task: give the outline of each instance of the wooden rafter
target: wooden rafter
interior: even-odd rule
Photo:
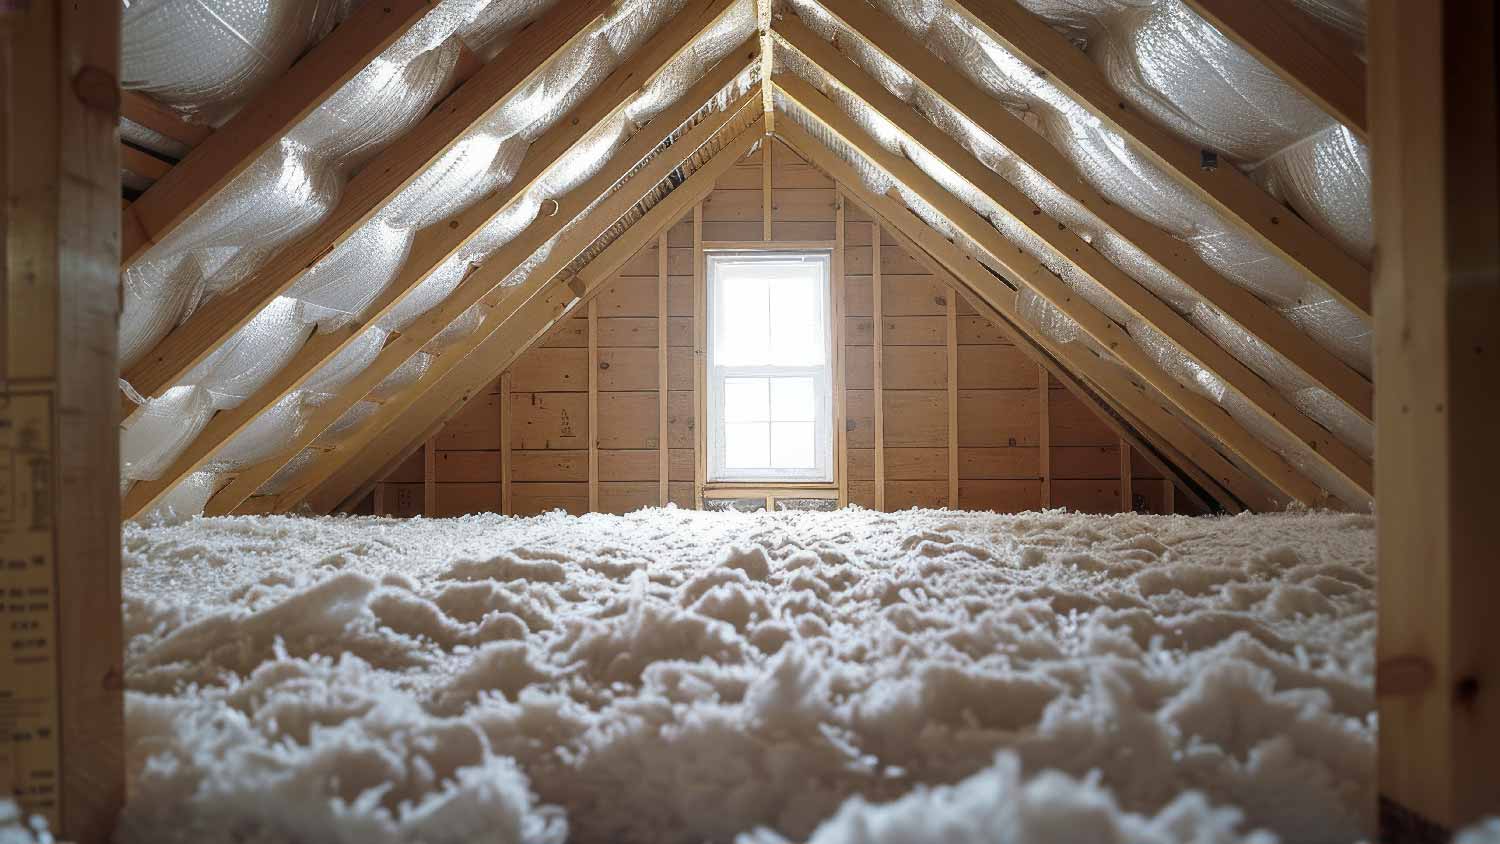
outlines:
[[[1240,327],[1263,340],[1366,420],[1373,418],[1373,389],[1370,382],[1243,288],[1220,276],[1183,242],[1102,197],[1052,145],[959,72],[924,49],[921,44],[897,29],[881,33],[882,44],[893,52],[885,57],[901,66],[955,110],[985,130],[1072,199],[1087,208],[1114,231],[1171,272]],[[1019,217],[1024,222],[1039,208],[959,143],[892,94],[829,43],[819,38],[793,15],[777,21],[774,32],[788,46],[819,67],[830,79],[892,122],[913,141],[935,154],[974,186],[991,197],[1010,197],[1006,207],[1025,210]],[[1064,238],[1076,248],[1088,248],[1078,238]]]
[[[572,278],[555,280],[543,295],[535,296],[486,337],[448,373],[425,379],[410,391],[410,412],[391,414],[366,426],[362,440],[345,444],[328,456],[341,456],[343,464],[307,496],[306,502],[313,512],[329,512],[370,480],[371,470],[390,454],[401,453],[415,432],[424,430],[448,408],[453,412],[543,336],[559,320],[593,297],[622,265],[639,250],[669,228],[712,190],[717,179],[745,154],[762,134],[763,117],[759,112],[759,85],[747,97],[755,103],[755,119],[589,262]],[[601,218],[597,230],[592,223],[589,230],[602,231],[610,224]],[[602,216],[617,220],[613,208]]]
[[[609,0],[583,0],[559,5],[533,25],[495,60],[483,66],[416,126],[360,170],[344,189],[340,203],[311,230],[284,247],[241,284],[211,299],[122,375],[140,395],[155,396],[176,381],[299,279],[301,275],[357,231],[424,170],[447,152],[465,133],[526,86],[550,60],[583,37],[608,9]],[[134,411],[134,404],[127,395],[121,398],[127,412]]]
[[[726,0],[702,0],[695,9],[708,17],[708,24],[697,14],[680,16],[645,46],[660,48],[655,61],[632,62],[614,74],[559,123],[558,129],[530,150],[516,177],[505,187],[454,219],[459,225],[434,225],[420,234],[400,274],[358,320],[340,330],[314,336],[266,385],[234,409],[219,412],[158,480],[138,483],[126,497],[125,512],[132,517],[150,507],[189,473],[202,466],[215,451],[259,415],[305,383],[318,369],[343,352],[369,325],[383,317],[486,224],[541,179],[556,161],[620,108],[671,59],[692,43],[693,37],[721,14]],[[346,409],[488,291],[475,277],[489,278],[497,285],[515,265],[505,265],[504,256],[519,255],[516,264],[544,241],[530,232],[472,274],[461,287],[384,349],[372,366],[343,390],[346,394],[325,407]],[[746,69],[745,55],[752,59],[760,46],[753,39],[719,63],[671,106],[656,117],[621,151],[625,160],[639,160],[708,99]],[[315,436],[338,418],[320,410],[303,430],[304,435]],[[551,219],[554,230],[569,218],[556,214]]]
[[[1260,510],[1276,509],[1275,504],[1250,480],[1159,407],[1125,382],[1124,371],[1076,346],[1055,344],[1045,338],[1035,339],[1023,329],[1013,306],[1014,294],[989,272],[891,198],[875,195],[860,184],[842,182],[874,218],[882,220],[898,244],[943,283],[960,292],[972,306],[1018,348],[1056,378],[1088,407],[1105,407],[1098,415],[1111,429],[1137,446],[1168,478],[1176,478],[1190,497],[1205,510],[1215,509],[1182,478],[1190,478],[1224,509],[1235,513],[1241,509],[1236,496]],[[788,121],[778,133],[806,157],[834,178],[847,179],[856,176],[851,168]],[[1199,445],[1194,454],[1206,471],[1170,443],[1179,442]],[[1108,386],[1087,387],[1080,377],[1096,376]],[[1145,425],[1130,408],[1152,415],[1154,425]],[[1137,439],[1138,434],[1149,438],[1149,449]],[[1235,489],[1232,495],[1219,479]]]
[[[1371,465],[1320,426],[1308,419],[1276,390],[1065,227],[1028,202],[1017,202],[1015,196],[991,196],[1034,234],[1050,244],[1079,271],[1098,283],[1123,305],[1181,347],[1199,365],[1238,391],[1292,436],[1305,443],[1332,468],[1367,493],[1373,490]],[[907,186],[915,189],[995,258],[1064,312],[1087,304],[1072,289],[1009,240],[955,196],[947,192],[911,162],[886,150],[808,83],[787,73],[775,76],[777,88],[801,106],[821,124]],[[1113,322],[1089,305],[1085,311],[1104,319],[1086,332],[1121,356],[1145,353]],[[1172,396],[1186,391],[1173,381],[1173,388],[1157,386]],[[1008,182],[999,183],[1018,195]]]
[[[977,28],[1051,82],[1119,134],[1155,164],[1190,188],[1197,196],[1254,237],[1258,242],[1308,275],[1339,300],[1362,315],[1370,314],[1370,279],[1368,270],[1316,231],[1231,165],[1203,168],[1201,149],[1177,138],[1121,98],[1087,56],[1038,17],[1012,0],[948,0],[948,4]],[[823,4],[863,37],[885,50],[888,37],[900,27],[861,0],[828,0]]]
[[[811,112],[824,126],[927,202],[979,246],[1010,276],[1023,281],[1073,320],[1098,343],[1114,352],[1126,365],[1149,381],[1286,493],[1309,505],[1322,503],[1327,495],[1292,468],[1287,462],[1243,428],[1222,407],[1182,384],[1162,370],[1117,324],[1081,298],[1040,263],[1001,235],[992,225],[938,185],[907,160],[890,154],[856,127],[810,86],[777,76],[778,88],[814,107]]]
[[[1263,0],[1257,3],[1247,3],[1242,0],[1183,0],[1187,5],[1227,37],[1360,137],[1367,140],[1365,64],[1355,52],[1350,41],[1286,0]]]
[[[128,268],[152,243],[162,240],[290,130],[323,103],[429,11],[433,0],[390,0],[362,5],[282,76],[215,132],[207,131],[194,142],[195,150],[133,204],[128,213],[137,223],[141,238],[122,242],[121,265]],[[126,95],[124,115],[173,138],[178,137],[156,119],[158,113],[171,115],[141,95]]]
[[[196,147],[214,133],[212,128],[187,122],[151,97],[137,91],[121,91],[121,116],[189,148]]]
[[[518,305],[518,297],[529,295],[546,279],[545,269],[552,265],[554,273],[577,253],[565,254],[579,236],[570,230],[552,251],[548,261],[532,272],[526,283],[509,288],[500,287],[505,278],[621,179],[625,178],[650,152],[665,142],[718,88],[712,85],[723,72],[730,80],[744,68],[732,65],[705,76],[704,90],[696,87],[621,147],[603,169],[558,201],[557,214],[539,219],[485,261],[461,286],[384,348],[370,366],[342,389],[334,399],[314,411],[286,452],[242,471],[231,483],[213,497],[206,508],[209,513],[230,512],[251,495],[294,456],[464,312],[479,304],[504,300],[501,309]],[[733,113],[729,111],[711,116],[678,142],[683,148],[659,155],[642,173],[671,164],[668,171]],[[578,252],[589,243],[578,244]]]

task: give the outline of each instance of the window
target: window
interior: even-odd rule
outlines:
[[[830,257],[828,253],[737,252],[707,254],[709,328],[708,339],[709,481],[832,482],[832,434],[830,298]]]

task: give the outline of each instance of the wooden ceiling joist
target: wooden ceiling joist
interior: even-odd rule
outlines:
[[[981,248],[1012,278],[1023,281],[1073,320],[1098,343],[1114,352],[1125,364],[1151,382],[1202,425],[1214,433],[1279,488],[1297,500],[1310,505],[1321,504],[1326,496],[1322,491],[1231,418],[1222,407],[1168,375],[1115,322],[1078,296],[1071,288],[1009,240],[985,220],[906,159],[889,153],[861,130],[822,95],[802,80],[779,73],[775,78],[778,89],[800,105],[827,130],[918,195]]]
[[[532,146],[512,182],[444,225],[431,226],[419,233],[400,273],[358,319],[338,331],[315,335],[271,381],[236,407],[216,414],[205,429],[157,480],[138,483],[127,494],[124,511],[130,518],[150,508],[187,474],[198,469],[228,440],[307,381],[322,366],[339,355],[369,325],[383,317],[495,217],[534,186],[548,170],[599,125],[610,118],[724,12],[731,0],[698,0],[643,47],[653,58],[628,63],[605,80],[588,98],[558,122],[558,127]],[[347,388],[352,391],[366,387],[346,403],[342,396],[326,407],[351,405],[488,291],[472,278],[380,352],[379,358]],[[760,45],[752,38],[720,62],[676,102],[651,121],[621,153],[637,161],[756,59]],[[329,418],[321,428],[314,423],[327,415],[320,410],[306,427],[314,436],[338,417]],[[498,283],[510,270],[494,275],[488,268],[479,274]],[[558,215],[551,221],[560,226],[567,218]],[[528,235],[518,240],[529,244],[536,239]]]
[[[1366,108],[1366,64],[1355,52],[1349,40],[1286,0],[1263,0],[1257,3],[1247,3],[1242,0],[1184,0],[1185,4],[1235,43],[1364,140],[1368,140]]]
[[[1270,385],[1060,223],[1037,208],[1006,181],[996,180],[1002,192],[989,197],[1083,274],[1092,279],[1139,318],[1183,349],[1197,364],[1239,392],[1289,434],[1303,441],[1334,470],[1368,493],[1374,489],[1371,464],[1303,414]],[[1079,295],[952,194],[943,189],[916,165],[879,145],[831,102],[807,82],[786,72],[774,76],[777,87],[828,129],[937,208],[998,261],[1013,268],[1011,273],[1027,282],[1052,303],[1067,312],[1066,303],[1085,304]],[[1145,354],[1116,324],[1089,305],[1089,314],[1105,320],[1088,333],[1104,346],[1123,354],[1120,344],[1130,344],[1131,353]]]
[[[441,354],[419,384],[432,382],[526,302],[638,199],[624,186],[592,211],[585,222],[566,232],[545,261],[520,284],[510,287],[498,286],[516,268],[620,180],[627,176],[649,152],[666,141],[682,120],[656,120],[618,151],[608,166],[559,201],[557,214],[540,219],[489,259],[471,278],[422,320],[424,330],[407,332],[414,338],[405,344],[406,334],[387,347],[373,366],[348,385],[334,400],[316,410],[288,451],[277,457],[248,468],[209,501],[206,512],[213,514],[232,512],[297,453],[458,316],[481,300],[489,306],[485,321],[470,339]],[[632,176],[629,184],[655,184],[666,178],[690,154],[730,120],[748,100],[742,99],[732,108],[704,120]],[[341,464],[343,446],[306,466],[283,498],[288,507]],[[401,415],[411,404],[399,396],[383,406],[361,431]],[[673,114],[671,110],[662,116],[687,118],[718,88],[711,88],[701,99],[684,97],[677,107],[687,114]],[[731,78],[745,68],[733,64]]]
[[[374,471],[406,450],[408,444],[438,421],[442,412],[455,413],[465,399],[483,389],[560,319],[593,296],[633,254],[673,224],[711,191],[718,178],[738,161],[764,133],[759,84],[741,101],[740,113],[756,115],[737,135],[711,154],[697,169],[581,268],[573,278],[554,280],[541,295],[536,295],[517,308],[470,352],[445,373],[436,373],[413,386],[406,398],[409,410],[382,414],[360,431],[367,436],[345,443],[329,456],[331,469],[304,499],[310,510],[322,514],[333,510],[363,484],[374,478]],[[592,221],[577,239],[581,242],[610,229],[641,196],[635,189],[622,189],[589,213]],[[671,171],[646,168],[631,179],[649,190]],[[697,159],[704,155],[703,147],[716,139],[710,137],[686,145]],[[278,512],[297,503],[289,493],[276,508]],[[671,160],[682,161],[688,156],[674,152]]]
[[[854,168],[789,119],[778,122],[777,136],[836,181],[861,204],[881,219],[907,250],[921,259],[924,254],[1013,326],[1031,336],[1015,305],[1015,292],[971,256],[918,219],[898,200],[870,192]],[[1277,509],[1262,488],[1146,397],[1139,389],[1128,388],[1123,369],[1101,360],[1079,344],[1055,344],[1043,336],[1032,338],[1072,372],[1086,376],[1107,390],[1106,394],[1128,413],[1146,422],[1164,441],[1172,443],[1183,456],[1175,462],[1229,510],[1236,499],[1255,509]]]
[[[977,28],[1029,66],[1040,77],[1045,77],[1156,164],[1192,190],[1197,196],[1276,254],[1304,272],[1340,301],[1364,316],[1370,313],[1370,272],[1231,165],[1203,168],[1201,149],[1177,138],[1125,101],[1086,55],[1037,16],[1010,0],[948,0],[948,4]],[[900,26],[862,0],[819,0],[822,4],[884,53]]]
[[[1372,420],[1374,399],[1371,383],[1245,289],[1222,277],[1181,241],[1101,196],[1051,144],[956,70],[923,48],[920,43],[897,28],[882,32],[882,44],[893,52],[886,55],[968,120],[981,127],[1069,197],[1095,214],[1101,221],[1177,277],[1244,330],[1266,342],[1365,420]],[[1010,197],[1008,207],[1025,208],[1021,221],[1042,210],[954,139],[893,94],[791,14],[775,23],[774,30],[783,43],[822,69],[829,78],[889,120],[908,137],[937,156],[977,188],[991,197]],[[1076,247],[1090,248],[1077,237],[1064,238]]]
[[[446,153],[463,135],[522,89],[556,56],[585,35],[608,10],[609,0],[582,0],[560,4],[524,31],[499,57],[480,68],[411,130],[368,163],[348,183],[336,208],[308,232],[283,248],[242,283],[205,303],[185,322],[173,329],[145,356],[122,375],[141,396],[155,396],[175,382],[282,293],[316,263],[351,236],[424,170]],[[126,416],[136,409],[129,397],[121,395]],[[231,134],[227,129],[214,136]]]
[[[195,147],[169,174],[140,197],[129,211],[141,235],[122,242],[120,266],[128,268],[152,243],[162,240],[297,124],[317,108],[436,5],[433,0],[390,0],[363,4],[283,75],[216,131],[203,128],[203,134],[190,143]],[[145,96],[127,92],[122,103],[124,115],[165,135],[188,143],[161,118],[176,118]]]

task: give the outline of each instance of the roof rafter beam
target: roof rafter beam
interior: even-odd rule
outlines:
[[[123,90],[119,93],[121,97],[121,116],[190,148],[196,147],[215,132],[211,127],[188,123],[155,99],[139,91]],[[122,257],[128,257],[128,249],[134,248],[134,244],[126,241]]]
[[[1309,376],[1367,421],[1373,418],[1373,388],[1371,383],[1250,293],[1219,275],[1181,241],[1101,196],[1052,145],[961,74],[925,50],[916,40],[898,31],[883,34],[888,46],[902,48],[899,54],[887,56],[970,121],[981,127],[1064,193],[1088,209],[1115,232],[1164,267],[1246,331],[1271,345]],[[993,198],[1008,197],[1007,207],[1025,208],[1028,213],[1018,217],[1024,222],[1040,209],[1006,180],[972,155],[965,147],[887,89],[790,14],[775,23],[775,34],[790,48],[803,55],[847,91],[884,116],[914,142],[931,152],[980,190]],[[1065,238],[1077,246],[1078,238]]]
[[[484,322],[471,337],[440,355],[424,378],[387,403],[354,435],[355,439],[401,415],[410,405],[409,398],[437,379],[548,284],[550,280],[631,207],[640,197],[629,185],[656,184],[665,179],[748,102],[748,94],[729,109],[711,116],[673,143],[639,171],[631,173],[645,155],[668,139],[681,121],[663,124],[657,132],[644,132],[631,140],[607,167],[559,201],[559,213],[533,224],[522,235],[501,249],[474,274],[485,280],[476,283],[473,278],[448,297],[450,301],[470,289],[466,300],[442,303],[443,312],[422,318],[439,331],[478,301],[488,307]],[[362,398],[380,379],[362,374],[333,402],[315,414],[288,452],[248,468],[209,501],[207,514],[231,513],[316,436]],[[325,454],[304,469],[274,510],[283,510],[336,470],[354,449],[341,447]],[[506,276],[627,175],[630,181],[603,200],[553,247],[548,258],[521,283],[511,287],[499,287]],[[421,340],[392,355],[403,362],[428,342]]]
[[[777,88],[807,111],[820,125],[915,193],[987,253],[1005,273],[1024,282],[1079,324],[1093,339],[1119,356],[1131,368],[1156,386],[1289,495],[1308,505],[1322,504],[1325,494],[1236,422],[1222,407],[1178,382],[1159,367],[1117,324],[1085,301],[1041,263],[1006,238],[988,222],[904,158],[888,153],[844,115],[830,102],[804,81],[781,74],[776,77]]]
[[[934,259],[942,268],[1018,329],[1025,331],[1025,323],[1015,307],[1015,293],[987,268],[929,226],[920,222],[900,201],[870,191],[852,166],[829,150],[784,114],[776,135],[833,178],[897,234]],[[1206,489],[1224,488],[1253,509],[1277,509],[1274,502],[1252,481],[1198,437],[1187,432],[1170,416],[1138,390],[1120,390],[1116,372],[1125,372],[1098,358],[1079,344],[1055,344],[1043,337],[1032,338],[1066,367],[1110,388],[1107,393],[1122,407],[1143,420],[1186,455],[1182,468],[1196,467],[1207,476],[1199,481]]]
[[[585,101],[558,122],[558,128],[532,146],[512,182],[444,225],[431,226],[419,233],[402,270],[358,320],[338,331],[315,335],[266,385],[235,408],[218,413],[158,480],[140,482],[127,493],[124,509],[127,519],[151,507],[186,475],[202,466],[216,450],[263,413],[306,382],[324,364],[340,355],[369,325],[382,318],[490,221],[540,180],[552,166],[619,110],[724,13],[733,0],[697,0],[642,48],[651,58],[627,64],[605,80]],[[639,159],[749,65],[760,45],[752,38],[721,61],[680,98],[649,123],[621,153]],[[487,291],[465,284],[416,324],[407,327],[403,337],[388,345],[372,365],[345,389],[356,390],[367,383],[371,387],[406,359],[395,360],[404,351],[411,355]],[[363,391],[345,403],[344,396],[328,405],[351,405],[364,396]]]
[[[202,134],[191,140],[161,127],[171,125],[160,119],[171,114],[143,95],[126,92],[123,101],[125,116],[172,137],[194,145],[195,149],[126,211],[138,225],[139,237],[122,242],[122,267],[129,267],[152,243],[164,239],[209,199],[252,164],[266,150],[337,91],[436,5],[434,0],[389,0],[363,4],[285,73],[276,83],[260,93],[217,131],[202,127]]]
[[[1184,0],[1185,4],[1228,38],[1361,138],[1368,142],[1366,106],[1366,66],[1348,42],[1332,29],[1286,0],[1261,0],[1257,3],[1247,3],[1242,0]]]
[[[1369,494],[1373,489],[1372,466],[1322,427],[1307,418],[1274,388],[1075,234],[1033,204],[1007,182],[996,180],[1001,192],[989,197],[1078,271],[1095,281],[1140,319],[1181,347],[1197,364],[1239,392],[1291,436],[1308,445],[1329,467]],[[811,84],[786,72],[775,76],[777,88],[835,134],[939,209],[968,236],[983,246],[1002,265],[1027,268],[1009,272],[1024,279],[1066,313],[1065,301],[1083,303],[1074,291],[955,196],[947,192],[913,163],[882,148]],[[1114,322],[1105,318],[1112,331],[1089,330],[1089,334],[1112,350],[1122,341],[1141,351]]]
[[[521,90],[557,55],[581,38],[608,12],[610,0],[580,0],[560,4],[529,28],[495,59],[483,66],[414,127],[365,166],[350,180],[334,210],[305,234],[283,247],[242,283],[210,300],[158,342],[151,351],[122,375],[140,395],[154,396],[169,387],[292,285],[316,263],[351,236],[425,169],[449,151],[462,135]],[[121,396],[128,416],[136,408],[128,396]]]
[[[1037,16],[1021,7],[1015,0],[945,0],[955,11],[1085,108],[1152,161],[1276,255],[1295,266],[1346,305],[1367,318],[1370,313],[1371,284],[1369,271],[1232,166],[1203,169],[1201,149],[1177,138],[1129,105],[1110,85],[1089,58]],[[885,52],[899,25],[861,0],[819,0],[822,5],[835,13],[845,24]]]
[[[764,119],[758,85],[735,112],[756,112],[754,119],[686,179],[637,220],[571,278],[553,280],[548,288],[519,306],[452,369],[413,386],[405,400],[408,410],[385,414],[385,425],[370,425],[367,440],[343,444],[336,453],[344,465],[309,492],[306,500],[313,512],[330,512],[371,478],[373,470],[404,451],[413,438],[456,411],[543,336],[559,320],[594,296],[622,265],[644,245],[653,240],[711,191],[719,176],[735,164],[762,135]],[[614,207],[591,230],[596,236],[609,228],[621,216]],[[296,501],[282,500],[275,509],[279,511]],[[648,178],[642,182],[648,189],[658,183]],[[622,200],[639,198],[632,190]]]

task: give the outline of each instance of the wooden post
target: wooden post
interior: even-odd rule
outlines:
[[[1122,513],[1134,511],[1130,444],[1121,436],[1118,440],[1119,455],[1120,487],[1121,500],[1119,509]]]
[[[958,471],[959,462],[957,346],[956,292],[950,289],[946,296],[946,346],[947,416],[948,488],[948,508],[958,509],[959,482]]]
[[[1039,414],[1039,471],[1041,479],[1041,505],[1043,509],[1051,507],[1051,475],[1050,412],[1050,383],[1049,374],[1045,366],[1038,364]]]
[[[872,275],[873,383],[875,510],[886,511],[885,488],[884,408],[883,397],[884,390],[883,295],[883,283],[881,267],[881,256],[882,248],[879,221],[871,223],[872,261]]]
[[[501,513],[510,516],[513,512],[512,493],[511,414],[511,370],[507,368],[500,377],[499,411],[500,415],[499,442],[500,459],[499,464],[501,495]]]
[[[706,261],[703,249],[703,219],[702,202],[694,205],[692,225],[694,273],[692,293],[694,308],[694,393],[693,398],[695,411],[694,426],[694,463],[695,507],[703,510],[703,492],[706,479],[707,412],[706,391],[706,346],[707,340]]]
[[[773,166],[771,137],[767,136],[761,146],[762,184],[762,240],[768,242],[772,240],[773,194],[772,181]]]
[[[1163,514],[1171,515],[1175,513],[1175,486],[1169,476],[1162,479],[1163,495]]]
[[[846,360],[846,339],[843,335],[846,310],[845,258],[846,238],[846,201],[842,192],[835,192],[835,244],[831,258],[832,288],[831,292],[833,336],[833,394],[836,459],[835,479],[838,489],[838,506],[842,508],[848,505],[848,438],[846,416],[847,387],[845,374]]]
[[[1500,811],[1500,622],[1500,575],[1494,541],[1495,478],[1500,475],[1500,389],[1500,344],[1494,321],[1500,310],[1500,134],[1497,130],[1496,8],[1491,2],[1376,0],[1370,7],[1370,124],[1377,248],[1374,304],[1377,390],[1377,551],[1379,562],[1376,690],[1380,723],[1378,762],[1381,831],[1383,841],[1447,841],[1448,832]]]
[[[658,413],[658,503],[664,507],[670,502],[670,459],[668,426],[669,406],[669,330],[670,316],[668,298],[669,247],[667,232],[663,231],[658,237],[657,323]]]
[[[0,259],[4,268],[0,289],[0,540],[0,593],[12,598],[0,610],[0,699],[5,702],[0,743],[0,796],[15,796],[23,812],[43,815],[60,839],[88,844],[108,841],[124,796],[120,535],[116,334],[120,227],[119,148],[118,144],[120,5],[106,2],[75,4],[36,0],[0,5]]]
[[[599,465],[598,404],[600,362],[597,330],[598,318],[597,300],[590,299],[587,305],[588,393],[588,511],[597,512],[599,508]]]
[[[424,454],[423,515],[429,518],[434,518],[437,514],[436,458],[435,435],[424,442]]]

